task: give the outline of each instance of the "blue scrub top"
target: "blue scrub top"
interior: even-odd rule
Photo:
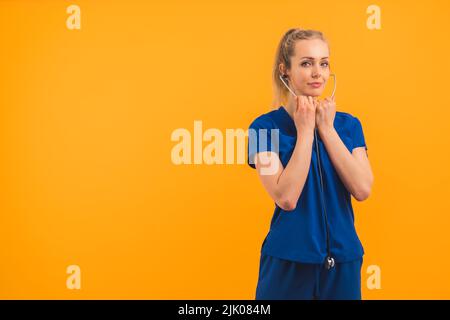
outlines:
[[[306,263],[323,263],[327,256],[326,225],[320,196],[321,184],[314,137],[312,148],[311,163],[305,184],[295,209],[291,211],[286,211],[280,208],[276,203],[269,231],[262,244],[261,253],[284,259]],[[354,215],[351,200],[351,195],[336,172],[318,131],[317,133],[324,191],[324,199],[329,226],[330,248],[331,255],[336,262],[345,262],[360,259],[364,254],[364,250],[354,227]],[[254,169],[253,157],[255,153],[265,151],[276,151],[275,138],[271,144],[273,134],[271,129],[278,129],[278,154],[283,167],[287,166],[297,140],[297,131],[294,121],[284,106],[261,115],[252,121],[249,128],[256,130],[257,135],[251,135],[249,130],[248,158],[247,163]],[[340,138],[351,153],[354,148],[363,146],[367,149],[361,124],[358,118],[348,113],[336,111],[334,126]],[[252,142],[255,147],[250,148]]]

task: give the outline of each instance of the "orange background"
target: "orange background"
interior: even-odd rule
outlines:
[[[272,109],[271,73],[275,47],[283,33],[293,26],[322,30],[331,43],[331,66],[338,78],[336,100],[340,110],[356,115],[362,122],[375,180],[370,198],[360,203],[353,199],[357,229],[366,252],[362,274],[364,299],[450,298],[449,213],[450,147],[448,87],[449,25],[450,1],[375,1],[381,9],[381,30],[369,30],[366,26],[368,1],[52,1],[0,1],[0,129],[0,175],[0,298],[84,299],[99,298],[152,299],[253,299],[258,273],[260,248],[273,214],[273,203],[259,181],[255,171],[245,164],[223,165],[174,165],[171,161],[171,133],[179,127],[193,131],[193,120],[203,120],[203,129],[247,128],[253,118]],[[81,266],[81,290],[66,289],[66,266],[73,264]],[[381,290],[371,290],[365,287],[367,266],[374,264],[381,268]],[[73,3],[81,7],[81,30],[68,30],[66,8]]]

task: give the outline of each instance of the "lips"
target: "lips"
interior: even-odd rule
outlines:
[[[322,83],[318,82],[312,82],[314,83],[309,83],[307,84],[315,88],[318,88],[322,86]]]

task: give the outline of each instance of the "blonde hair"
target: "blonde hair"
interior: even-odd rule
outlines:
[[[278,66],[283,63],[287,71],[291,68],[291,63],[290,59],[295,53],[295,45],[298,40],[320,39],[324,41],[329,45],[328,41],[325,37],[322,32],[315,30],[308,29],[292,28],[285,33],[281,39],[277,47],[273,68],[272,80],[273,92],[273,99],[272,104],[275,109],[282,104],[287,103],[288,94],[288,90],[279,77],[281,73]]]

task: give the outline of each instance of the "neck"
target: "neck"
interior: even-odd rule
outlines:
[[[288,99],[287,103],[285,107],[286,110],[292,119],[294,119],[294,113],[297,107],[295,99],[293,96],[289,96]],[[318,100],[318,97],[314,96],[313,95],[313,100]],[[300,95],[299,96],[300,98]]]
[[[294,113],[296,109],[296,102],[294,97],[293,96],[289,96],[286,106],[286,111],[287,111],[293,120],[294,117]]]

